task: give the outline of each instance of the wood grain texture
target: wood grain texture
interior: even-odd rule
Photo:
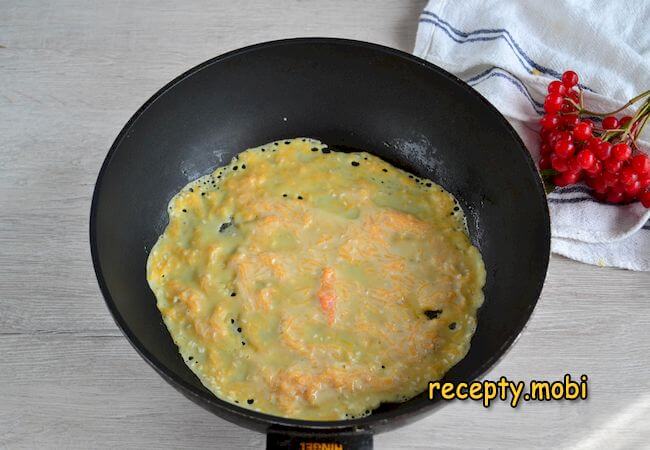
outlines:
[[[244,45],[277,38],[314,35],[345,37],[377,42],[409,51],[412,47],[418,15],[425,1],[383,0],[344,1],[320,0],[142,2],[58,1],[1,1],[0,9],[0,281],[0,448],[263,448],[264,437],[225,422],[198,407],[169,387],[134,351],[115,326],[101,298],[91,265],[87,237],[89,208],[94,180],[110,144],[129,117],[147,98],[170,79],[205,59]],[[488,374],[489,379],[504,375],[516,380],[559,378],[565,373],[590,375],[590,398],[586,402],[527,403],[515,411],[503,403],[485,410],[477,404],[454,402],[420,422],[377,437],[377,449],[454,448],[645,447],[650,440],[650,347],[650,275],[584,265],[553,256],[545,289],[531,321],[512,351]]]

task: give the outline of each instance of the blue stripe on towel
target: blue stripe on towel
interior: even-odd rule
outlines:
[[[505,79],[515,86],[528,100],[538,114],[544,114],[543,104],[536,101],[532,96],[524,84],[524,83],[515,76],[504,70],[495,66],[465,81],[472,86],[475,86],[491,78],[497,77]]]
[[[561,73],[539,64],[532,59],[527,54],[515,40],[507,29],[480,29],[469,32],[464,32],[456,28],[433,12],[424,10],[422,15],[431,17],[434,19],[420,18],[420,22],[433,24],[442,30],[453,40],[458,43],[481,41],[489,41],[503,39],[511,49],[526,71],[532,74],[534,69],[540,72],[551,76],[558,79],[561,79]],[[492,36],[471,37],[480,34],[487,34]],[[583,84],[580,85],[583,89],[592,90]],[[454,37],[451,33],[456,35]]]
[[[576,185],[574,186],[573,186],[561,188],[556,189],[552,194],[553,195],[559,195],[578,192],[587,193],[591,192],[591,190],[588,186],[580,185]]]
[[[429,23],[434,25],[441,29],[449,37],[457,43],[461,43],[480,41],[490,41],[498,39],[503,36],[469,38],[461,40],[453,35],[443,26],[439,22],[429,19],[424,18],[420,19],[420,23]],[[526,71],[532,74],[533,70],[529,67],[528,67],[526,63],[516,51],[515,55],[522,65]]]
[[[597,203],[604,203],[591,196],[585,197],[562,198],[552,197],[547,197],[549,203],[563,204],[580,203],[587,201]],[[640,229],[645,230],[650,230],[650,220],[644,224]],[[619,206],[617,205],[610,205],[613,206]]]
[[[528,65],[527,70],[532,73],[533,68],[540,72],[557,78],[561,78],[561,74],[554,70],[543,66],[537,63],[527,55],[514,39],[507,29],[480,29],[469,32],[464,32],[454,27],[448,22],[444,20],[434,13],[426,10],[421,14],[435,18],[441,24],[446,26],[451,31],[465,40],[461,41],[454,39],[458,42],[467,42],[475,40],[490,40],[503,39],[515,53],[521,61],[522,57]],[[474,36],[478,34],[497,34],[488,38],[470,38],[470,36]]]
[[[585,201],[589,201],[593,202],[600,203],[598,200],[592,197],[587,197],[565,198],[560,198],[548,197],[548,202],[551,203],[580,203]]]

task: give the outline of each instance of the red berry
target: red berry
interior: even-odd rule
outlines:
[[[572,132],[566,131],[562,131],[560,135],[561,137],[561,139],[568,140],[566,141],[573,142],[574,141],[573,134]]]
[[[561,112],[565,114],[571,114],[576,112],[577,111],[576,107],[569,103],[570,102],[565,102],[562,106],[561,108]]]
[[[622,161],[619,161],[613,158],[611,158],[604,161],[604,170],[609,173],[614,174],[618,174],[622,166]]]
[[[639,199],[642,205],[646,208],[650,208],[650,191],[647,191],[646,189],[646,191],[642,193],[639,195]]]
[[[631,155],[631,148],[627,144],[623,143],[619,143],[613,146],[612,151],[611,158],[620,161],[624,161],[628,159]]]
[[[623,116],[619,121],[619,127],[625,127],[632,119],[632,117],[630,116]]]
[[[551,165],[550,158],[549,158],[545,156],[541,158],[540,157],[539,166],[541,170],[550,169],[551,167]]]
[[[553,113],[548,113],[541,118],[540,122],[541,126],[545,129],[554,129],[558,127],[560,123],[560,118],[557,114]]]
[[[650,172],[650,159],[647,155],[643,154],[638,154],[631,158],[630,166],[637,175],[645,174]]]
[[[623,201],[624,199],[624,192],[622,188],[618,186],[612,186],[607,193],[606,197],[606,201],[612,203],[619,203]]]
[[[601,141],[602,142],[600,138],[596,136],[594,136],[588,140],[585,147],[590,149],[595,155],[597,148]]]
[[[585,169],[590,176],[593,176],[598,175],[602,173],[603,166],[601,161],[596,159],[595,158],[594,164],[589,169]]]
[[[565,172],[564,174],[569,182],[569,184],[574,184],[580,181],[581,176],[581,172]]]
[[[549,83],[549,84],[547,89],[549,94],[555,94],[564,95],[567,91],[567,89],[561,81],[556,80]]]
[[[580,120],[577,114],[569,114],[561,116],[561,124],[567,127],[572,128],[576,126],[580,121]]]
[[[648,173],[644,173],[646,174],[640,175],[638,177],[638,181],[640,182],[641,186],[642,190],[643,189],[650,187],[650,174]]]
[[[619,179],[622,184],[626,186],[632,184],[637,181],[638,176],[637,175],[630,167],[625,167],[623,168],[622,168],[619,174]]]
[[[562,83],[568,88],[570,88],[576,85],[579,81],[578,76],[575,71],[568,70],[563,73],[561,79],[562,79]]]
[[[541,147],[540,148],[540,154],[543,156],[549,155],[552,151],[552,150],[551,146],[547,143],[542,143]]]
[[[568,168],[568,164],[566,159],[562,158],[555,154],[553,154],[550,158],[551,167],[557,171],[559,172],[563,172],[567,170]]]
[[[637,180],[630,184],[624,186],[624,191],[629,198],[631,199],[635,198],[641,191],[641,183]]]
[[[561,139],[563,135],[561,131],[556,130],[552,130],[548,135],[547,141],[552,147],[559,140]]]
[[[579,175],[577,173],[569,172],[564,172],[554,177],[553,181],[556,186],[563,187],[572,184],[577,183]]]
[[[603,119],[602,123],[602,127],[607,130],[616,129],[617,129],[619,125],[619,121],[613,116],[608,116]]]
[[[554,185],[559,187],[563,187],[568,186],[569,182],[565,180],[564,174],[559,174],[553,177],[553,183]]]
[[[607,189],[607,184],[603,177],[602,176],[598,176],[598,177],[593,178],[590,183],[590,187],[595,191],[598,193],[604,193]]]
[[[554,150],[557,155],[562,158],[567,158],[573,155],[575,149],[574,144],[566,140],[562,139],[557,141],[554,146]]]
[[[612,146],[609,142],[600,141],[595,148],[591,148],[597,158],[604,161],[610,157],[611,153]]]
[[[594,156],[593,152],[587,149],[584,149],[577,153],[576,159],[579,165],[583,169],[591,169],[596,161],[595,154]]]
[[[544,103],[544,107],[545,111],[551,113],[560,111],[564,102],[564,98],[558,94],[549,94],[546,98]]]
[[[565,114],[575,114],[578,112],[578,108],[573,104],[580,105],[580,96],[578,92],[571,90],[569,90],[565,96],[566,100],[562,106],[561,112]],[[569,102],[570,99],[573,103]]]
[[[607,186],[613,186],[617,184],[618,182],[618,174],[611,173],[606,171],[604,171],[602,175],[602,177]]]
[[[573,130],[574,137],[579,140],[583,140],[583,141],[587,140],[592,137],[592,133],[593,127],[591,122],[586,121],[582,121],[575,126]]]
[[[574,157],[569,157],[571,158],[567,158],[567,164],[568,168],[567,171],[570,172],[578,174],[580,173],[582,169],[579,164],[576,158]]]

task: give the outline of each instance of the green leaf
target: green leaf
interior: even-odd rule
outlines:
[[[545,193],[548,194],[549,194],[554,191],[556,187],[552,182],[544,180],[544,185]]]
[[[552,178],[559,173],[555,170],[551,168],[552,169],[545,169],[540,171],[540,175],[541,175],[544,187],[546,194],[548,194],[555,190],[556,187],[552,181]]]
[[[558,173],[556,170],[551,168],[552,169],[545,169],[540,171],[540,173],[543,178],[548,178],[557,175]]]

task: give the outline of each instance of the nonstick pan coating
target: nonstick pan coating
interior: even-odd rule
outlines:
[[[500,358],[521,332],[538,300],[549,258],[549,218],[543,189],[531,158],[515,132],[493,106],[463,82],[439,68],[403,52],[368,43],[336,39],[310,38],[270,42],[230,52],[197,66],[162,88],[130,119],[113,144],[99,174],[92,203],[90,229],[91,250],[98,281],[111,313],[137,351],[173,386],[195,402],[222,417],[255,430],[266,431],[271,426],[307,430],[348,430],[353,428],[377,432],[401,425],[431,411],[441,403],[429,401],[423,394],[404,403],[384,405],[367,417],[337,422],[313,422],[280,418],[243,409],[214,397],[185,365],[164,325],[146,280],[145,267],[148,253],[167,223],[167,202],[186,183],[229,161],[235,154],[247,148],[288,137],[312,137],[342,148],[364,149],[411,173],[436,181],[456,196],[465,212],[472,241],[481,251],[486,267],[485,302],[478,315],[478,326],[469,354],[445,376],[447,380],[471,380],[480,376]]]

